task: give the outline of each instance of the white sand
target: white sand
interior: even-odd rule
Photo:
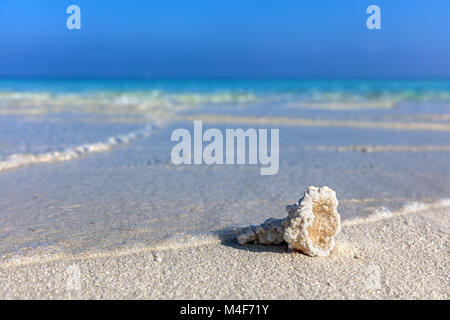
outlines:
[[[288,253],[284,247],[238,246],[233,240],[225,243],[203,241],[186,248],[143,248],[134,252],[112,252],[95,256],[84,255],[59,257],[51,262],[36,262],[19,265],[0,265],[0,298],[45,299],[63,298],[102,299],[107,298],[130,299],[171,299],[175,298],[198,299],[328,299],[386,298],[401,299],[449,299],[450,288],[449,259],[449,243],[450,207],[419,210],[381,219],[361,220],[357,223],[344,223],[335,250],[329,258],[312,258],[299,253]],[[80,269],[82,288],[67,290],[67,267],[73,265]]]

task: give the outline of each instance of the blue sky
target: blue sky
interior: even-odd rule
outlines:
[[[383,77],[450,76],[450,0],[371,0],[303,0],[162,0],[158,1],[104,0],[0,0],[0,76],[98,76],[241,77],[281,77],[286,76],[309,77],[353,77],[370,76]],[[66,7],[72,4],[80,5],[82,13],[82,30],[68,30],[66,26]],[[366,25],[366,8],[371,4],[380,5],[382,30],[367,30]]]

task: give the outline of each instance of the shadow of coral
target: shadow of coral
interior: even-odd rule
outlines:
[[[283,243],[279,245],[265,245],[250,243],[243,245],[239,244],[236,239],[237,237],[245,228],[238,227],[240,228],[230,228],[218,230],[213,232],[220,240],[222,245],[236,249],[245,251],[258,253],[265,252],[277,253],[281,254],[290,253],[291,251],[287,249],[287,244]]]

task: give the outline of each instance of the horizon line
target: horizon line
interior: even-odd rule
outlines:
[[[0,79],[119,79],[132,79],[153,80],[164,79],[171,80],[169,79],[202,80],[232,80],[236,79],[249,80],[272,80],[276,79],[285,80],[319,79],[354,80],[362,79],[367,80],[375,79],[380,80],[386,79],[387,80],[393,79],[410,80],[427,79],[446,80],[450,80],[450,75],[446,76],[421,75],[413,76],[372,76],[368,75],[364,76],[289,76],[219,76],[190,76],[184,75],[180,76],[160,75],[151,76],[141,75],[62,75],[0,75]]]

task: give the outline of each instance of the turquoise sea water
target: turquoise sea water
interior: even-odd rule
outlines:
[[[113,94],[139,93],[150,96],[156,92],[169,95],[190,93],[205,94],[253,94],[257,97],[271,97],[282,99],[298,99],[319,101],[337,99],[354,99],[369,100],[392,99],[399,101],[450,101],[450,79],[230,79],[187,79],[104,78],[0,78],[0,97],[8,97],[8,94],[33,93],[46,93],[55,95],[66,94],[94,94],[98,92],[107,92]]]
[[[0,85],[0,154],[3,158],[18,153],[32,154],[55,151],[85,143],[95,143],[117,134],[140,129],[144,123],[152,124],[173,121],[179,114],[194,113],[223,114],[264,117],[299,117],[318,120],[395,121],[415,121],[444,122],[449,120],[450,108],[450,80],[440,79],[198,79],[90,78],[1,78]]]

